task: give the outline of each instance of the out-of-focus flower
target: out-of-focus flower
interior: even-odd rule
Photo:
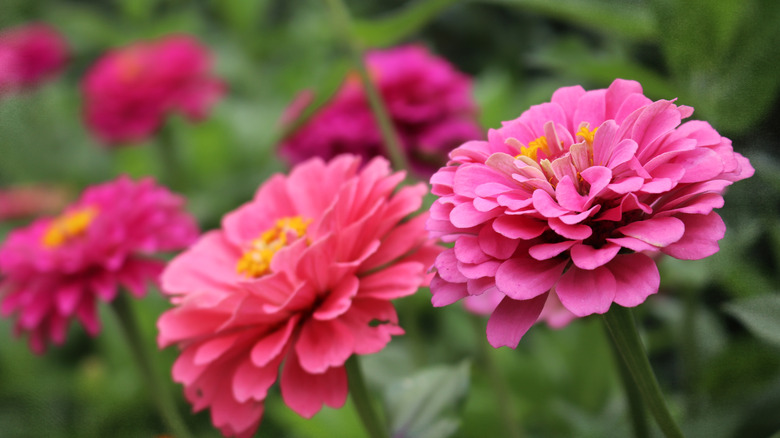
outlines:
[[[35,23],[9,28],[0,32],[0,95],[4,94],[9,91],[36,86],[60,72],[67,60],[69,51],[65,39],[54,29],[48,25],[41,23]]]
[[[714,209],[723,206],[722,190],[733,182],[751,176],[754,171],[747,159],[732,150],[731,142],[703,121],[680,122],[694,110],[663,99],[654,103],[643,95],[640,83],[616,79],[608,89],[586,91],[577,86],[557,90],[549,103],[534,106],[517,118],[488,133],[488,140],[467,142],[450,154],[451,162],[432,177],[433,193],[439,196],[432,207],[428,227],[433,235],[456,244],[436,258],[436,275],[431,283],[434,306],[444,306],[465,297],[497,290],[503,297],[488,321],[487,336],[493,346],[515,346],[537,318],[551,295],[556,295],[564,307],[578,317],[607,312],[613,302],[626,307],[636,306],[659,289],[659,273],[651,254],[662,253],[681,259],[700,259],[719,251],[718,240],[724,236],[725,225]]]
[[[174,36],[151,42],[142,42],[111,51],[96,62],[84,78],[82,87],[85,103],[85,117],[88,128],[104,143],[111,144],[142,141],[155,134],[170,113],[180,112],[193,121],[204,119],[213,105],[225,92],[224,84],[211,74],[211,58],[208,50],[189,36]]]
[[[391,174],[388,161],[377,157],[360,169],[361,158],[344,154],[326,164],[317,157],[295,167],[288,177],[276,175],[260,187],[253,200],[223,218],[222,228],[205,234],[192,248],[173,259],[162,275],[162,287],[176,306],[161,316],[158,322],[160,347],[176,344],[183,350],[173,368],[173,379],[184,384],[186,397],[197,411],[210,407],[212,422],[225,435],[251,437],[260,422],[268,389],[276,380],[281,365],[280,387],[283,399],[290,408],[308,419],[324,406],[341,407],[348,392],[344,363],[351,355],[377,353],[390,341],[391,335],[402,334],[391,299],[412,294],[431,277],[427,270],[440,250],[427,236],[424,226],[426,215],[408,216],[419,209],[427,189],[423,184],[395,189],[405,176],[402,172]]]
[[[444,164],[448,153],[464,141],[483,137],[482,131],[476,120],[476,107],[471,94],[471,79],[459,72],[445,60],[435,56],[422,46],[411,45],[382,51],[378,50],[369,52],[366,57],[367,67],[381,95],[415,172],[427,176]],[[293,163],[299,163],[313,156],[329,159],[340,153],[351,153],[367,158],[386,154],[381,135],[369,106],[357,74],[351,74],[333,98],[299,129],[281,144],[280,151],[283,157]],[[312,99],[311,93],[305,93],[293,102],[282,121],[290,121],[300,114]]]
[[[61,187],[44,185],[30,185],[28,186],[17,186],[7,187],[0,189],[0,221],[4,220],[21,218],[53,213],[62,209],[66,205],[68,198],[68,192]]]
[[[155,282],[165,263],[152,257],[158,252],[183,249],[197,238],[197,228],[192,217],[183,210],[184,200],[148,179],[135,182],[124,176],[114,181],[89,188],[58,217],[41,219],[26,227],[11,232],[0,250],[1,289],[3,296],[0,310],[5,315],[17,314],[15,329],[18,334],[28,331],[30,346],[37,353],[43,353],[49,340],[59,345],[64,342],[68,324],[73,317],[81,323],[93,337],[99,332],[100,324],[96,311],[96,300],[112,301],[121,287],[126,287],[136,298],[145,295],[147,282]]]

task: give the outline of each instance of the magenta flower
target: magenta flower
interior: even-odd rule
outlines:
[[[269,387],[276,381],[281,364],[281,395],[288,406],[303,417],[311,417],[324,406],[342,407],[348,391],[344,363],[353,354],[372,354],[383,349],[393,335],[403,334],[391,299],[412,294],[431,277],[426,272],[440,250],[429,238],[424,228],[426,214],[407,218],[420,208],[426,188],[423,184],[396,189],[405,174],[391,174],[387,160],[377,157],[360,170],[361,159],[343,154],[326,164],[316,158],[296,166],[288,177],[277,174],[260,187],[253,200],[223,218],[222,229],[206,233],[196,245],[173,260],[162,275],[162,286],[176,307],[163,314],[158,321],[160,347],[176,344],[183,350],[173,368],[173,379],[184,384],[186,397],[197,411],[210,407],[213,424],[227,436],[250,437],[259,425]]]
[[[100,331],[100,322],[96,313],[96,299],[109,302],[115,298],[120,287],[125,287],[136,297],[145,296],[147,282],[155,282],[165,263],[153,257],[157,252],[183,249],[197,238],[197,228],[192,217],[183,210],[184,200],[148,179],[135,182],[125,176],[114,181],[89,188],[60,217],[37,220],[27,227],[11,232],[0,250],[0,270],[3,276],[0,288],[3,297],[0,311],[5,315],[17,314],[15,333],[29,332],[30,347],[37,353],[43,353],[49,340],[59,345],[64,342],[68,324],[73,317],[82,324],[93,337]]]
[[[67,60],[69,51],[66,41],[56,30],[46,24],[36,23],[6,29],[0,32],[0,95],[9,91],[36,86],[58,73],[64,66]]]
[[[428,176],[446,162],[447,153],[466,140],[482,137],[482,131],[476,120],[476,106],[471,95],[471,79],[459,72],[444,59],[435,56],[422,46],[411,45],[382,51],[372,51],[367,54],[366,63],[386,106],[415,172]],[[341,153],[351,153],[367,158],[386,155],[380,132],[366,99],[361,83],[356,74],[351,74],[332,100],[280,146],[281,156],[293,163],[299,163],[313,156],[329,159]],[[282,121],[293,120],[312,100],[311,93],[305,92],[292,103]]]
[[[607,312],[613,302],[625,307],[635,307],[659,289],[659,273],[651,254],[662,253],[681,259],[701,259],[718,251],[718,242],[725,234],[724,223],[713,209],[723,206],[723,188],[754,173],[747,159],[732,150],[731,142],[703,121],[680,122],[692,114],[692,108],[664,100],[653,102],[643,95],[639,83],[616,79],[609,88],[585,92],[580,86],[558,89],[550,102],[534,106],[517,118],[488,133],[488,141],[470,141],[451,152],[451,162],[432,177],[433,193],[440,197],[433,205],[427,226],[433,235],[456,244],[436,258],[436,275],[431,284],[433,306],[444,306],[465,297],[496,291],[504,296],[488,321],[487,336],[492,345],[515,347],[549,300],[557,297],[565,308],[578,317]]]
[[[211,75],[211,60],[208,50],[189,36],[173,36],[153,42],[142,42],[112,51],[101,58],[86,74],[82,86],[85,103],[85,117],[88,128],[103,142],[109,144],[143,141],[155,134],[170,113],[180,112],[193,121],[203,120],[208,114],[210,109],[225,91],[224,83]]]

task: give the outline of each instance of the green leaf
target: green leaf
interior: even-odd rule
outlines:
[[[421,0],[412,3],[388,16],[379,19],[369,20],[354,20],[353,30],[356,37],[367,47],[387,47],[398,43],[423,27],[444,9],[459,0]]]
[[[733,301],[725,306],[725,310],[735,317],[749,329],[753,334],[762,339],[780,346],[780,294],[776,293],[770,293],[739,300]]]
[[[651,41],[657,36],[657,26],[652,12],[640,2],[630,2],[595,0],[559,0],[555,1],[543,0],[475,0],[483,2],[499,4],[518,7],[587,28],[611,36],[619,35],[623,37],[641,41]]]
[[[389,386],[385,396],[389,422],[395,438],[442,438],[450,436],[457,430],[459,423],[456,417],[449,415],[460,401],[464,399],[469,387],[470,363],[465,361],[458,365],[452,366],[440,366],[428,368]]]

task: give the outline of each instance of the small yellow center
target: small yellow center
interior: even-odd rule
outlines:
[[[239,260],[236,266],[236,271],[248,278],[258,278],[265,275],[269,272],[272,259],[276,252],[294,241],[304,235],[312,219],[304,219],[299,216],[293,217],[285,217],[276,221],[275,225],[264,232],[258,238],[253,240],[249,248],[242,256]]]
[[[535,161],[537,161],[537,154],[539,149],[542,149],[549,157],[550,151],[547,142],[546,136],[542,136],[532,141],[526,146],[522,146],[520,154],[515,157],[518,158],[521,156],[526,156],[530,158]]]
[[[93,207],[85,207],[64,214],[53,220],[45,234],[43,235],[42,242],[45,247],[54,248],[61,246],[74,238],[84,234],[86,230],[98,214],[98,210]]]
[[[592,146],[596,132],[598,128],[598,126],[591,130],[589,130],[587,125],[582,125],[576,135],[580,136],[584,140],[590,145]]]

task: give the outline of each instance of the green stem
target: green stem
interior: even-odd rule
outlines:
[[[628,402],[629,411],[635,438],[649,438],[649,431],[642,398],[637,386],[635,385],[630,371],[621,356],[621,354],[613,338],[608,336],[610,345],[614,353],[615,361],[623,388],[624,388]]]
[[[140,331],[133,314],[132,305],[124,292],[120,292],[112,304],[127,342],[131,350],[131,354],[136,362],[161,415],[169,430],[176,438],[188,438],[192,437],[179,414],[172,396],[166,389],[163,381],[155,370],[153,362],[144,344]]]
[[[358,414],[370,438],[389,438],[388,430],[383,426],[381,421],[373,407],[362,373],[357,355],[352,355],[347,361],[345,365],[347,373],[349,386],[349,391]]]
[[[668,438],[683,438],[682,433],[672,416],[669,410],[652,369],[635,325],[633,316],[629,308],[615,305],[602,317],[614,342],[640,393],[663,433]]]
[[[163,180],[168,187],[177,190],[182,189],[183,176],[180,158],[177,153],[175,140],[173,132],[170,126],[167,124],[159,130],[157,137],[158,149],[160,155],[160,159],[163,167]]]
[[[482,318],[475,315],[470,315],[473,327],[477,335],[477,342],[479,346],[478,358],[482,364],[492,387],[496,400],[498,410],[506,432],[504,436],[511,438],[519,438],[523,437],[523,433],[519,427],[514,414],[514,403],[511,394],[508,390],[509,386],[505,379],[504,375],[499,368],[494,359],[493,355],[496,350],[490,347],[485,339],[485,330]]]
[[[353,64],[360,78],[368,99],[369,104],[379,126],[389,158],[395,169],[411,171],[399,137],[394,127],[386,107],[377,88],[371,79],[364,60],[364,51],[359,41],[354,37],[352,22],[348,9],[342,0],[327,0],[335,27],[341,31],[343,39],[349,49]]]

